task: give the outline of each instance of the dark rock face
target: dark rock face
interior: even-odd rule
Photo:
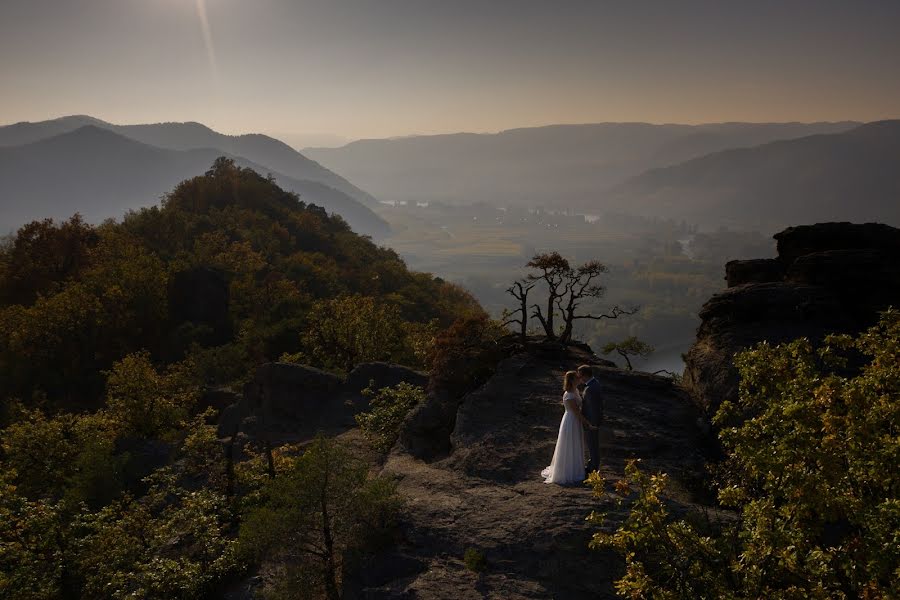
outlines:
[[[728,287],[750,283],[763,283],[779,281],[783,278],[784,274],[783,264],[778,259],[755,259],[751,260],[733,260],[726,263],[726,278]]]
[[[374,362],[357,365],[350,373],[347,379],[346,389],[359,392],[373,384],[375,389],[395,386],[402,382],[421,387],[425,387],[428,382],[428,375],[424,373],[399,365],[383,362]]]
[[[215,269],[203,267],[199,267],[178,272],[173,276],[169,286],[168,297],[171,313],[170,317],[174,323],[193,323],[210,327],[210,333],[205,341],[212,344],[227,341],[232,333],[229,315],[229,285],[223,273]]]
[[[244,387],[244,399],[250,412],[257,418],[258,425],[268,430],[283,430],[292,428],[297,423],[317,423],[332,405],[340,403],[338,393],[343,382],[340,377],[312,367],[290,363],[267,363],[258,368],[253,380]]]
[[[685,383],[695,400],[711,415],[724,400],[737,397],[738,379],[732,360],[735,353],[763,341],[775,344],[805,336],[815,343],[830,333],[857,332],[873,324],[881,310],[900,303],[900,230],[880,224],[823,223],[815,225],[790,228],[776,235],[779,257],[771,260],[731,261],[726,267],[729,288],[711,298],[700,311],[701,322],[695,343],[686,356]]]
[[[366,363],[358,365],[350,374],[346,381],[336,375],[305,365],[290,363],[267,363],[258,368],[252,381],[245,385],[242,396],[226,390],[208,390],[201,403],[219,408],[218,431],[219,438],[230,438],[240,433],[246,438],[266,439],[276,442],[286,442],[307,439],[319,432],[338,434],[355,426],[355,414],[368,409],[368,400],[360,393],[374,382],[374,389],[398,385],[401,381],[424,387],[428,381],[425,374],[403,366],[386,363]]]
[[[837,222],[791,227],[773,236],[777,243],[778,258],[789,265],[802,256],[819,252],[833,250],[848,250],[868,248],[896,255],[900,252],[900,230],[884,224],[876,223],[855,224],[847,222]]]

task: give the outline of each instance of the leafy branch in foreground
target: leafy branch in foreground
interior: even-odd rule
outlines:
[[[591,546],[615,549],[625,558],[626,571],[615,587],[621,595],[634,598],[888,598],[900,585],[900,482],[896,467],[900,461],[900,311],[885,311],[879,324],[857,336],[829,336],[819,351],[804,339],[774,347],[764,343],[739,355],[735,361],[741,376],[739,400],[723,403],[715,418],[727,459],[720,466],[718,496],[720,504],[731,511],[713,522],[690,510],[677,518],[663,498],[666,476],[645,474],[633,463],[618,486],[618,494],[630,494],[628,519],[613,532],[602,530],[595,533]],[[597,495],[606,495],[602,480],[589,480]],[[598,527],[608,524],[600,512],[590,518]],[[849,368],[865,359],[861,369]]]

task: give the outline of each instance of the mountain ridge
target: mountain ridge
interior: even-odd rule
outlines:
[[[206,171],[217,156],[226,155],[235,159],[239,165],[249,167],[262,174],[271,173],[282,186],[300,194],[304,201],[322,206],[327,210],[341,215],[357,232],[377,236],[385,235],[390,227],[367,207],[350,197],[317,181],[295,179],[262,166],[244,157],[227,153],[218,148],[196,148],[188,150],[171,150],[144,143],[97,125],[87,125],[71,131],[18,146],[0,147],[0,197],[5,200],[0,207],[0,223],[5,227],[15,227],[36,218],[65,218],[78,211],[90,220],[121,216],[127,210],[145,205],[151,197],[156,200],[181,181]],[[60,197],[69,199],[65,205],[59,203]]]
[[[463,204],[484,201],[497,205],[517,205],[565,208],[586,205],[604,191],[653,167],[681,162],[685,159],[732,147],[751,146],[763,142],[827,131],[842,131],[855,126],[854,122],[820,123],[732,123],[693,125],[670,124],[662,125],[634,122],[575,125],[553,125],[505,130],[498,133],[460,133],[385,139],[359,140],[338,148],[304,148],[305,153],[329,168],[342,173],[383,200],[414,202],[430,201]]]
[[[227,153],[242,156],[271,170],[280,172],[292,178],[319,181],[363,203],[372,204],[376,202],[374,197],[351,183],[344,178],[305,156],[284,142],[263,134],[254,133],[237,135],[222,134],[203,124],[195,121],[146,124],[117,125],[86,115],[71,115],[40,122],[22,122],[0,127],[0,147],[21,145],[71,131],[86,125],[92,125],[110,130],[140,142],[167,149],[184,150],[203,148],[215,148]]]
[[[867,220],[900,222],[900,181],[895,158],[900,152],[900,119],[871,122],[840,133],[821,133],[788,140],[778,140],[748,148],[733,148],[695,158],[675,165],[651,169],[615,187],[604,200],[606,209],[669,218],[682,218],[708,226],[726,224],[777,229],[793,222]]]

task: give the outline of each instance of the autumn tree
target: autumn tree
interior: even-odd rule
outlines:
[[[631,336],[619,342],[609,342],[602,348],[602,352],[605,356],[614,352],[624,358],[628,370],[634,370],[629,357],[635,356],[641,358],[645,358],[654,352],[655,348],[651,345],[639,340],[636,336]]]
[[[303,360],[309,359],[318,366],[348,372],[359,363],[377,361],[388,361],[405,351],[406,339],[402,318],[398,306],[368,296],[350,295],[317,302],[311,309],[307,319],[308,323],[302,335],[302,355],[296,358]]]

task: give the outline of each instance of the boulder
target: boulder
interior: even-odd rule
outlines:
[[[727,284],[728,288],[749,283],[765,283],[779,281],[784,277],[784,266],[778,259],[753,259],[751,260],[731,260],[725,266]]]
[[[414,408],[403,423],[394,452],[410,455],[423,461],[432,461],[447,455],[451,449],[451,436],[455,427],[457,410],[460,400],[456,398],[446,389],[430,390],[425,402]]]
[[[347,391],[358,393],[370,386],[370,382],[374,382],[374,388],[393,387],[402,382],[421,387],[425,387],[428,382],[428,374],[404,366],[383,362],[373,362],[358,365],[350,372],[345,386]]]
[[[264,364],[258,368],[252,381],[245,385],[244,394],[248,411],[260,421],[256,426],[268,431],[289,431],[296,430],[298,424],[314,427],[328,410],[330,405],[340,404],[340,389],[343,382],[340,377],[306,365],[276,362]]]
[[[900,256],[900,230],[885,224],[877,223],[854,224],[847,222],[830,222],[802,226],[790,227],[774,235],[777,245],[778,258],[788,265],[792,263],[799,257],[818,252],[832,250],[861,249],[866,248],[880,250]]]
[[[202,412],[208,408],[212,408],[220,415],[228,407],[236,403],[240,400],[240,394],[227,387],[218,386],[204,389],[199,400],[196,408],[197,412]]]

